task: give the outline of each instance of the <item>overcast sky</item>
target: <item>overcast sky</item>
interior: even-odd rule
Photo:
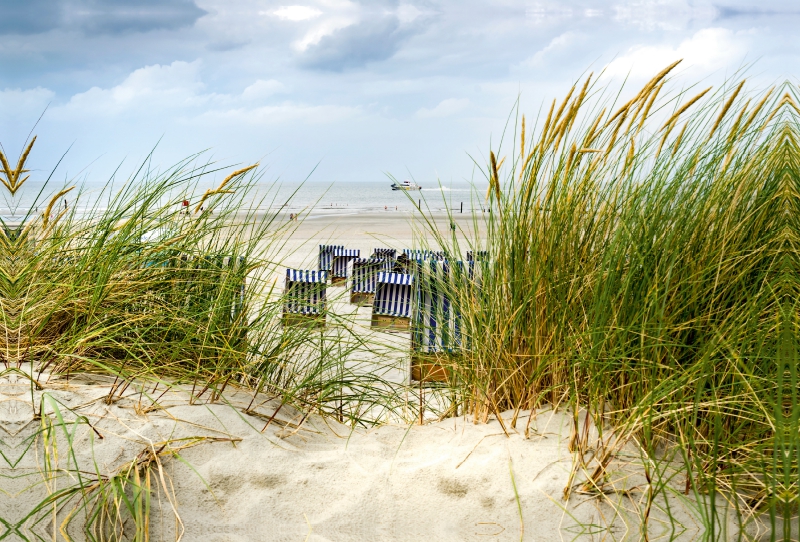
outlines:
[[[688,84],[702,77],[720,80],[748,62],[754,86],[794,77],[800,67],[800,41],[795,38],[800,12],[794,1],[704,0],[571,1],[531,2],[520,0],[301,0],[296,3],[259,0],[2,0],[0,31],[0,142],[14,159],[39,114],[50,105],[35,132],[40,136],[30,162],[41,176],[72,146],[57,176],[87,175],[100,183],[124,160],[123,171],[128,172],[158,143],[155,162],[165,166],[202,149],[227,165],[260,161],[269,167],[267,178],[300,181],[319,163],[312,178],[319,181],[385,181],[386,171],[404,179],[409,171],[420,183],[461,181],[472,176],[471,154],[479,159],[500,136],[518,95],[522,111],[534,115],[542,102],[564,94],[583,71],[607,69],[609,79],[642,81],[676,58],[685,58],[677,81]]]

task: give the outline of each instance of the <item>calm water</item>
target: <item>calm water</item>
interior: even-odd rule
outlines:
[[[384,207],[404,211],[410,211],[419,204],[432,210],[460,209],[462,204],[465,211],[474,208],[479,209],[484,202],[485,186],[474,187],[466,183],[424,187],[421,191],[405,192],[391,190],[389,181],[376,183],[342,182],[331,183],[308,182],[301,185],[288,183],[279,184],[267,183],[257,185],[244,201],[244,207],[258,206],[262,210],[284,209],[287,213],[305,210],[347,213],[384,210]],[[30,182],[12,201],[5,192],[0,199],[0,217],[13,220],[23,216],[28,209],[34,209],[42,213],[52,195],[62,187],[53,183],[40,193],[43,184]],[[77,188],[65,196],[70,206],[75,205],[80,210],[95,206],[99,209],[107,208],[108,192],[102,195],[102,185],[85,184],[79,197]],[[194,204],[198,199],[197,195],[176,195],[177,199],[187,196]]]
[[[411,210],[420,204],[433,210],[458,209],[463,201],[465,211],[473,206],[480,207],[481,197],[476,194],[481,188],[474,189],[468,184],[431,187],[412,192],[392,191],[389,183],[367,183],[339,182],[334,184],[316,183],[309,183],[299,188],[295,186],[284,186],[276,191],[275,206],[281,204],[297,189],[296,193],[287,206],[290,211],[311,208],[321,210],[382,210],[386,207],[401,210]]]

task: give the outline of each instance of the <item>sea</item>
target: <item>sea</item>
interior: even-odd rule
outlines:
[[[335,182],[309,181],[304,183],[261,183],[254,186],[241,201],[244,210],[282,211],[287,213],[322,214],[338,213],[345,214],[390,210],[409,212],[418,207],[431,211],[462,211],[480,210],[485,203],[486,186],[478,186],[466,183],[449,183],[445,185],[423,185],[420,191],[392,191],[390,182]],[[12,199],[5,190],[0,199],[0,216],[3,220],[14,222],[20,220],[31,210],[35,213],[43,212],[53,195],[64,187],[54,185],[44,186],[40,183],[29,183]],[[102,211],[108,207],[109,194],[118,191],[118,187],[108,190],[99,185],[85,184],[59,199],[57,205],[62,206],[65,200],[79,214]],[[185,197],[194,205],[204,189],[199,189],[196,194],[171,194],[174,202]]]
[[[410,211],[421,206],[433,211],[452,210],[459,210],[463,204],[465,212],[474,207],[479,208],[483,201],[480,195],[481,189],[485,195],[485,188],[465,184],[442,186],[424,186],[420,191],[391,191],[390,183],[346,182],[334,183],[307,183],[301,186],[285,185],[274,191],[275,197],[272,207],[280,206],[285,203],[288,211],[314,210],[319,211],[376,211],[387,210]]]

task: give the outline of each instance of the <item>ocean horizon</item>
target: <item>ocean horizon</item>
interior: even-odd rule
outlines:
[[[347,213],[390,210],[410,212],[419,206],[432,211],[460,210],[463,204],[464,211],[482,209],[486,185],[474,186],[466,182],[442,184],[421,184],[422,189],[418,191],[393,191],[389,180],[382,182],[308,181],[304,183],[276,182],[256,184],[242,200],[242,210],[301,212],[319,211]],[[22,219],[31,209],[35,213],[41,212],[48,204],[53,195],[63,188],[63,184],[51,182],[47,185],[32,182],[12,199],[6,196],[0,203],[0,216],[3,220],[12,221]],[[108,203],[124,184],[120,182],[117,186],[86,182],[68,194],[57,203],[61,206],[65,197],[69,206],[76,205],[79,215],[92,208],[95,212],[107,209]],[[181,194],[171,193],[172,200],[179,201],[185,197],[193,206],[207,187],[198,186],[194,193]]]

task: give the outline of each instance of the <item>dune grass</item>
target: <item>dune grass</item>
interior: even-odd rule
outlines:
[[[530,431],[518,425],[516,412],[549,404],[570,407],[576,418],[571,443],[587,476],[582,488],[603,492],[608,462],[625,443],[635,442],[654,466],[668,455],[684,466],[683,492],[711,497],[704,512],[711,540],[720,535],[714,495],[721,495],[746,518],[767,511],[771,516],[772,540],[790,539],[790,520],[798,514],[800,435],[797,369],[800,322],[800,227],[799,112],[795,87],[787,83],[766,91],[750,92],[742,82],[716,91],[666,92],[667,67],[621,107],[586,78],[527,132],[524,115],[512,138],[493,151],[482,168],[490,185],[486,198],[490,211],[474,218],[484,222],[486,236],[463,243],[428,226],[418,233],[426,242],[447,248],[450,258],[458,260],[466,249],[489,251],[479,287],[460,279],[440,285],[454,300],[464,338],[462,349],[438,359],[450,370],[450,385],[460,390],[460,411],[480,422],[509,409],[515,412],[506,430]],[[586,408],[602,434],[597,442],[587,442],[586,427],[578,425],[578,411]],[[667,490],[667,481],[652,480],[650,492]]]
[[[136,383],[190,387],[192,403],[224,401],[224,390],[234,387],[276,398],[306,414],[319,413],[357,426],[403,416],[408,400],[439,393],[448,406],[439,415],[467,415],[479,424],[495,417],[507,432],[531,433],[531,417],[518,414],[547,405],[569,408],[575,419],[569,445],[577,470],[563,496],[578,490],[601,497],[609,488],[608,467],[622,448],[633,443],[641,453],[647,489],[641,512],[644,538],[652,502],[665,492],[693,495],[711,540],[724,536],[717,495],[736,509],[743,521],[755,514],[769,513],[773,540],[791,537],[791,518],[798,516],[800,401],[798,397],[800,157],[797,98],[790,84],[757,93],[738,83],[720,90],[668,92],[669,67],[621,107],[587,78],[527,130],[524,116],[512,140],[491,151],[484,169],[489,185],[485,213],[474,214],[475,229],[486,234],[461,243],[456,232],[440,233],[433,225],[420,231],[421,244],[444,248],[454,261],[467,249],[488,252],[471,278],[454,266],[453,279],[442,285],[458,314],[461,348],[436,360],[448,367],[449,381],[439,390],[391,384],[352,361],[352,353],[375,348],[340,319],[325,332],[280,326],[281,302],[277,255],[294,225],[250,199],[259,173],[247,167],[229,174],[193,157],[164,172],[149,171],[147,162],[119,189],[109,184],[90,209],[60,206],[65,190],[56,190],[18,223],[4,225],[0,271],[0,359],[6,370],[29,378],[32,390],[43,385],[41,375],[105,374],[116,379],[105,400],[112,404]],[[69,486],[57,485],[29,518],[46,523],[51,509],[70,510],[90,540],[146,539],[156,468],[185,444],[153,449],[114,473],[93,472]],[[30,443],[50,466],[41,471],[44,486],[76,472],[48,458],[69,457],[70,435],[81,416],[59,414],[65,407],[40,401],[40,427]],[[15,169],[2,160],[11,196],[23,186],[27,148]],[[213,175],[226,177],[213,189],[201,191]],[[179,203],[188,195],[193,203],[186,214]]]
[[[113,473],[97,467],[81,471],[72,451],[74,435],[88,420],[65,404],[45,400],[48,378],[69,379],[76,375],[109,375],[114,379],[104,400],[109,406],[134,392],[145,397],[142,409],[157,408],[159,397],[172,388],[188,389],[190,403],[225,403],[224,393],[229,387],[252,392],[255,401],[244,412],[258,415],[258,404],[276,399],[289,410],[328,415],[355,425],[373,424],[401,402],[389,385],[355,361],[345,362],[356,348],[371,349],[332,313],[326,333],[304,327],[282,327],[282,269],[277,258],[296,223],[283,219],[269,193],[260,202],[253,199],[260,176],[254,166],[229,172],[194,156],[162,172],[149,170],[149,159],[120,187],[110,182],[99,194],[84,193],[71,187],[45,189],[29,211],[14,223],[3,223],[0,271],[0,376],[28,379],[32,408],[41,425],[26,441],[25,448],[42,460],[40,480],[30,487],[44,489],[48,496],[16,525],[8,523],[9,534],[48,525],[54,537],[77,527],[89,540],[147,540],[151,497],[155,492],[169,499],[168,486],[152,473],[165,460],[177,457],[186,442],[167,442],[148,448]],[[15,192],[21,188],[28,148],[13,171],[6,173]],[[193,203],[186,209],[181,203],[186,197]],[[67,208],[62,201],[67,194],[72,202]],[[10,445],[0,439],[0,449]]]

